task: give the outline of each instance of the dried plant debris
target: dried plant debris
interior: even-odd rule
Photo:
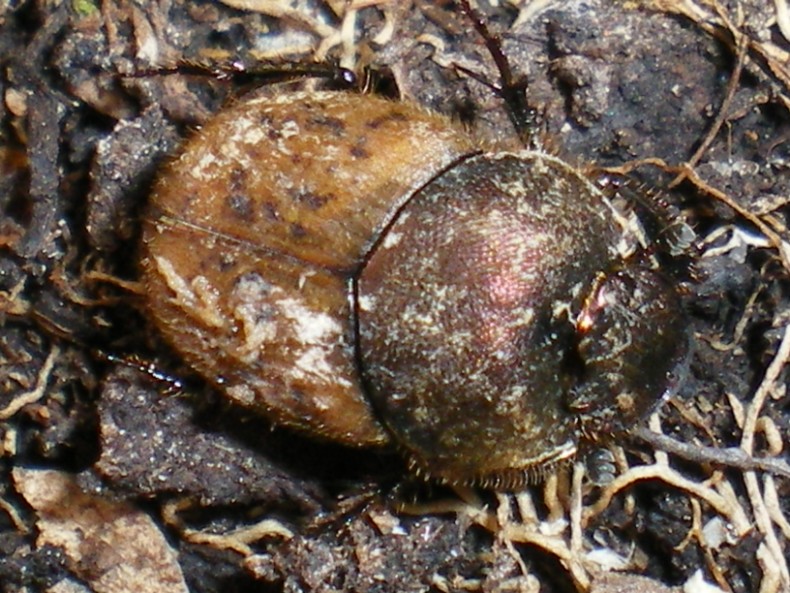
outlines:
[[[412,487],[397,457],[314,444],[226,405],[167,350],[140,312],[135,257],[142,206],[157,170],[200,123],[250,89],[252,66],[281,72],[326,63],[371,73],[369,87],[453,116],[482,141],[519,148],[508,114],[495,90],[499,75],[483,42],[453,2],[363,0],[106,2],[30,0],[0,4],[0,466],[0,591],[424,591],[672,591],[777,592],[790,590],[790,515],[788,361],[790,354],[790,204],[790,11],[786,0],[647,0],[640,2],[544,0],[473,3],[501,42],[517,77],[526,76],[545,142],[563,158],[631,175],[664,191],[664,197],[690,219],[702,241],[686,298],[695,345],[688,375],[679,392],[612,452],[615,477],[602,487],[589,483],[578,463],[517,494]],[[289,86],[321,87],[325,80],[298,77]]]
[[[177,558],[177,553],[167,542],[163,533],[145,512],[126,502],[117,502],[84,493],[71,475],[53,470],[34,470],[20,468],[12,470],[14,486],[36,514],[36,547],[41,548],[48,546],[62,550],[66,565],[72,569],[74,576],[98,593],[125,591],[179,593],[188,591]]]

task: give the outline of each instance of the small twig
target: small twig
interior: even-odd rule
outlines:
[[[497,514],[500,525],[513,524],[513,510],[511,502],[516,500],[510,495],[500,493],[496,495],[498,503]],[[523,576],[529,575],[529,571],[522,555],[516,548],[513,541],[503,537],[499,534],[496,538],[500,541],[516,563]]]
[[[207,545],[217,549],[232,550],[246,557],[253,555],[254,551],[251,545],[261,540],[274,538],[286,540],[293,538],[294,533],[279,521],[270,518],[262,520],[255,524],[231,531],[227,533],[220,534],[190,529],[184,529],[181,534],[188,542]]]
[[[297,8],[292,8],[287,1],[281,0],[219,0],[224,4],[232,8],[260,13],[274,18],[286,20],[291,23],[314,33],[323,39],[335,33],[335,29],[312,16],[310,12]]]
[[[539,548],[557,558],[567,569],[575,583],[577,589],[581,591],[588,591],[590,584],[590,578],[581,561],[560,537],[545,535],[534,529],[523,525],[514,525],[503,526],[503,536],[513,542],[529,544]]]
[[[751,524],[742,509],[706,485],[695,482],[686,478],[670,467],[653,464],[648,466],[637,466],[618,477],[605,488],[600,497],[595,503],[585,509],[584,525],[607,508],[617,493],[637,482],[656,479],[685,492],[705,502],[732,524],[735,531],[739,536],[751,530]]]
[[[693,170],[713,142],[729,114],[731,104],[736,93],[745,62],[748,50],[748,40],[745,35],[741,35],[738,40],[736,49],[737,55],[736,63],[728,84],[725,97],[712,126],[694,154],[686,161],[686,168],[669,183],[668,188],[675,187],[685,179],[689,170]]]
[[[726,45],[732,45],[733,41],[739,39],[742,33],[727,16],[726,11],[716,0],[706,0],[702,3],[691,0],[652,0],[652,5],[657,9],[672,14],[680,15],[688,19],[704,31],[718,39]],[[784,86],[786,91],[790,89],[790,69],[787,65],[790,54],[783,46],[774,42],[772,36],[766,35],[763,39],[753,34],[748,40],[750,53],[756,57],[751,63],[776,79]],[[777,25],[784,36],[790,30],[788,21],[786,0],[775,0]],[[786,107],[790,108],[790,98],[786,92],[778,96]]]
[[[527,101],[527,78],[517,78],[514,73],[509,60],[503,51],[501,38],[490,31],[485,20],[471,5],[468,0],[460,0],[459,8],[466,16],[480,37],[484,42],[489,54],[494,62],[500,78],[499,88],[473,76],[479,81],[496,91],[506,104],[508,113],[521,142],[526,146],[533,146],[536,141],[534,133],[536,113],[529,105]],[[472,74],[468,70],[465,74]]]
[[[580,461],[576,461],[573,466],[571,494],[571,501],[569,514],[570,526],[570,548],[573,553],[580,556],[582,552],[582,513],[583,501],[582,484],[585,471],[584,463]]]
[[[785,327],[782,340],[774,358],[766,370],[765,375],[749,405],[743,429],[741,448],[748,454],[752,453],[755,428],[765,400],[773,388],[780,374],[790,359],[790,325]]]
[[[779,495],[773,477],[769,475],[765,475],[763,481],[763,489],[765,504],[772,521],[780,528],[785,538],[790,539],[790,523],[783,513]]]
[[[18,510],[9,502],[0,496],[0,510],[4,510],[18,532],[22,534],[26,534],[30,531],[28,527],[20,516]]]
[[[785,587],[790,586],[790,570],[777,536],[773,528],[773,523],[755,472],[751,470],[744,473],[744,483],[753,511],[756,526],[763,535],[767,551],[772,557],[771,561],[766,564],[766,569],[774,575]],[[754,434],[765,399],[774,387],[780,374],[790,358],[790,324],[785,329],[781,343],[773,360],[766,370],[765,375],[748,408],[744,424],[741,447],[746,454],[750,454],[753,449]]]
[[[187,498],[167,502],[162,508],[162,518],[167,525],[176,529],[186,541],[197,544],[207,545],[216,549],[231,550],[243,556],[247,557],[255,554],[251,544],[264,539],[273,538],[288,540],[294,536],[294,532],[279,521],[269,518],[264,519],[252,525],[244,527],[222,534],[196,530],[187,527],[178,515],[180,511],[190,508],[193,504],[192,500]]]
[[[750,471],[744,473],[744,482],[747,494],[752,507],[755,525],[764,538],[764,546],[772,557],[765,567],[768,573],[773,573],[774,577],[783,582],[785,587],[790,586],[790,571],[780,543],[773,528],[771,519],[760,489],[756,474]],[[769,574],[765,574],[764,581],[768,580]]]
[[[126,280],[111,274],[97,270],[89,270],[83,275],[83,279],[90,282],[110,284],[137,296],[145,295],[145,288],[142,282]],[[99,301],[103,303],[105,301]]]
[[[631,161],[621,166],[603,168],[602,171],[625,175],[637,168],[644,165],[650,165],[655,166],[669,173],[677,173],[684,172],[687,178],[698,190],[727,205],[741,217],[754,225],[767,239],[772,247],[776,249],[785,268],[790,272],[790,245],[760,217],[741,205],[727,194],[713,187],[701,179],[693,169],[689,169],[685,164],[673,167],[669,165],[661,158],[653,157]]]
[[[629,434],[650,445],[655,448],[696,463],[735,468],[744,471],[763,471],[790,478],[790,464],[781,459],[761,458],[755,458],[739,447],[720,448],[680,442],[667,436],[652,431],[644,427],[638,427]]]
[[[17,396],[4,408],[0,412],[0,421],[9,419],[25,406],[33,403],[39,400],[44,396],[55,361],[60,353],[60,349],[54,345],[43,364],[37,378],[37,383],[33,390],[21,394]]]
[[[788,7],[787,0],[774,0],[774,2],[776,13],[776,22],[780,31],[787,41],[790,41],[790,10]]]

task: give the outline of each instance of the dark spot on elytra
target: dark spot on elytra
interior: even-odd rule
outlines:
[[[269,292],[271,285],[267,282],[264,279],[259,273],[250,271],[252,272],[246,272],[238,276],[233,283],[234,287],[248,283],[263,288]]]
[[[268,201],[261,203],[261,209],[264,215],[268,220],[273,221],[277,221],[281,218],[278,210],[276,205],[273,202]]]
[[[284,136],[282,131],[287,125],[296,121],[294,118],[286,118],[279,122],[273,121],[270,123],[267,135],[268,138],[273,141],[283,138]]]
[[[235,266],[236,262],[235,258],[232,255],[217,251],[210,254],[200,260],[199,265],[199,272],[208,276],[214,276],[218,273],[222,274],[227,272]]]
[[[357,159],[366,159],[370,157],[369,151],[364,147],[365,141],[364,138],[359,142],[357,143],[350,148],[350,152],[351,156]]]
[[[319,194],[309,190],[301,189],[291,193],[291,199],[303,205],[312,210],[317,210],[327,203],[333,200],[335,196],[331,194]]]
[[[312,405],[305,391],[299,387],[291,386],[290,391],[290,399],[294,401],[296,405],[304,406],[305,404]]]
[[[322,133],[329,133],[337,137],[342,137],[346,129],[346,124],[344,120],[336,117],[318,115],[308,118],[306,122],[308,129],[313,128],[322,128]]]
[[[236,264],[236,259],[228,254],[222,254],[219,262],[218,267],[221,272],[225,273],[234,268]]]
[[[275,140],[281,137],[280,126],[272,116],[268,114],[264,114],[259,117],[259,122],[261,126],[266,132],[267,137],[271,140]]]
[[[304,226],[298,223],[290,223],[290,233],[293,238],[300,239],[306,237],[308,233]]]
[[[377,129],[385,124],[392,123],[402,122],[407,120],[407,115],[404,113],[395,111],[379,116],[368,121],[365,125],[371,129]]]
[[[241,167],[234,167],[229,175],[229,182],[231,190],[235,193],[240,192],[243,188],[245,184],[247,176],[246,170]]]
[[[254,221],[254,211],[251,199],[245,193],[232,193],[227,196],[225,203],[230,212],[235,218],[248,222]]]

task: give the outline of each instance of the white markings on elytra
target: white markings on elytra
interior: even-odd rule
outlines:
[[[395,231],[391,231],[386,234],[382,243],[382,248],[387,249],[397,246],[400,242],[404,234]]]
[[[358,297],[357,304],[360,311],[364,311],[369,312],[373,311],[377,303],[377,299],[373,296],[364,294],[360,294]]]
[[[226,315],[219,306],[219,292],[205,276],[199,275],[190,279],[180,274],[170,260],[160,256],[153,259],[161,275],[173,295],[171,300],[197,321],[235,336],[236,348],[229,349],[229,354],[248,365],[264,359],[264,354],[271,349],[287,348],[279,356],[292,358],[292,364],[287,368],[288,380],[351,387],[351,381],[337,374],[332,358],[344,344],[344,331],[338,319],[329,313],[315,310],[292,292],[271,284],[255,274],[240,278],[229,295],[230,315]]]
[[[298,339],[299,347],[294,349],[294,368],[289,373],[296,378],[310,378],[331,385],[339,384],[346,387],[351,387],[350,381],[337,375],[334,366],[329,358],[331,354],[343,341],[344,334],[342,326],[336,318],[328,314],[307,307],[303,301],[289,296],[273,299],[273,305],[279,313],[278,317],[280,321],[288,322],[288,330]]]
[[[171,261],[161,256],[153,258],[161,275],[168,287],[173,293],[172,301],[193,317],[205,324],[212,327],[221,327],[225,324],[217,305],[219,293],[204,276],[199,275],[188,281],[176,271]]]
[[[257,360],[267,344],[275,341],[277,336],[277,324],[270,310],[269,299],[270,287],[258,276],[253,274],[239,278],[230,294],[229,298],[234,318],[241,323],[243,342],[240,346],[238,354],[246,363],[251,363]]]
[[[285,370],[292,380],[316,382],[349,386],[349,381],[337,376],[331,356],[343,343],[344,333],[340,322],[330,314],[310,307],[299,295],[269,283],[257,274],[251,274],[239,279],[231,295],[234,317],[242,322],[245,342],[243,350],[248,358],[259,359],[268,348],[280,348],[283,344],[288,344],[288,354],[294,364]],[[310,275],[304,275],[299,279],[302,286],[309,280]]]

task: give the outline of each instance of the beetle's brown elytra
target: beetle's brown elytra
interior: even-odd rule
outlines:
[[[409,195],[442,169],[473,150],[470,140],[446,118],[409,104],[339,92],[289,94],[273,100],[253,99],[217,115],[185,146],[182,155],[166,169],[154,190],[145,227],[143,269],[152,311],[164,334],[200,373],[220,384],[232,399],[263,410],[281,423],[355,445],[369,445],[387,441],[362,391],[356,371],[351,307],[347,291],[365,250]]]

